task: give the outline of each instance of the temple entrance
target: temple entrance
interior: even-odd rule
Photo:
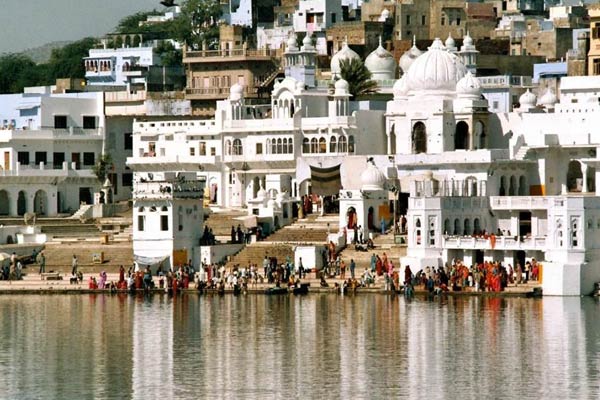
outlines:
[[[463,121],[457,123],[455,131],[455,150],[465,150],[469,149],[469,127],[467,123]]]
[[[412,137],[412,151],[414,154],[425,153],[427,152],[427,136],[425,124],[422,122],[418,122],[413,126]]]
[[[9,215],[10,199],[8,192],[5,190],[0,190],[0,215],[5,215],[5,216]]]
[[[19,216],[23,216],[27,211],[27,197],[25,192],[23,191],[19,191],[18,195],[17,204],[17,213]]]
[[[369,207],[368,212],[368,216],[367,225],[369,230],[376,229],[376,228],[374,225],[374,211],[373,207]]]
[[[520,212],[519,215],[519,235],[521,236],[525,236],[530,235],[532,231],[531,222],[532,215],[531,212]]]
[[[34,199],[34,212],[38,215],[46,215],[47,213],[47,197],[46,192],[42,190],[38,190],[35,194]]]
[[[350,207],[347,211],[346,216],[346,223],[347,221],[346,227],[349,229],[353,229],[354,227],[357,223],[357,215],[356,210],[354,207]]]

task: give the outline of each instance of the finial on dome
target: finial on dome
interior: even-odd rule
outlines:
[[[413,35],[413,47],[416,47],[416,35]]]
[[[379,37],[379,47],[382,47],[382,38],[380,34]]]

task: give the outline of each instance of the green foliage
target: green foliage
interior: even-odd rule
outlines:
[[[155,10],[151,11],[147,11],[139,12],[135,14],[122,18],[114,30],[114,33],[124,34],[131,33],[142,33],[143,27],[140,27],[140,22],[146,21],[147,17],[154,15],[159,15],[159,12]]]
[[[113,168],[113,163],[110,154],[103,154],[97,162],[92,168],[92,170],[97,177],[101,182],[104,182],[108,174],[108,171]]]
[[[182,54],[181,50],[176,49],[170,42],[164,41],[159,44],[156,49],[157,54],[159,54],[161,58],[163,65],[167,67],[182,67]]]
[[[189,46],[196,49],[201,48],[203,42],[206,42],[209,48],[214,48],[218,45],[219,33],[218,21],[222,13],[219,0],[186,0],[182,7],[181,15],[176,19],[178,28],[176,33],[176,37],[179,41],[184,42]]]
[[[57,78],[85,78],[85,71],[83,61],[84,57],[88,56],[89,50],[97,44],[97,39],[88,37],[59,48],[53,50],[49,61],[47,75],[45,80],[48,84],[52,84]]]
[[[355,59],[349,60],[341,60],[340,65],[340,73],[343,79],[349,83],[349,90],[352,97],[356,97],[376,92],[378,86],[376,81],[371,80],[372,74],[366,67],[361,60]]]
[[[38,84],[39,72],[34,62],[29,58],[20,54],[13,54],[12,53],[0,57],[0,93],[18,93],[22,92],[25,86],[33,86]]]

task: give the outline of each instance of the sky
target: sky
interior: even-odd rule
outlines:
[[[164,9],[159,0],[0,0],[0,53],[9,52],[17,52],[30,48],[37,47],[55,41],[76,40],[89,36],[97,37],[102,36],[112,30],[121,18],[142,11],[146,11],[154,9],[160,10]]]

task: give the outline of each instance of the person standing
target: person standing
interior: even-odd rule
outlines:
[[[299,260],[298,268],[299,274],[299,278],[303,279],[305,276],[303,264],[302,259],[302,257],[300,257]]]
[[[350,271],[352,280],[353,279],[355,278],[355,271],[356,265],[354,259],[351,259],[350,266]]]
[[[76,276],[77,273],[78,263],[77,257],[74,253],[72,260],[72,275],[75,276]]]
[[[45,273],[45,269],[46,261],[45,256],[43,250],[39,255],[39,263],[40,267],[39,271],[40,275],[44,273]]]

